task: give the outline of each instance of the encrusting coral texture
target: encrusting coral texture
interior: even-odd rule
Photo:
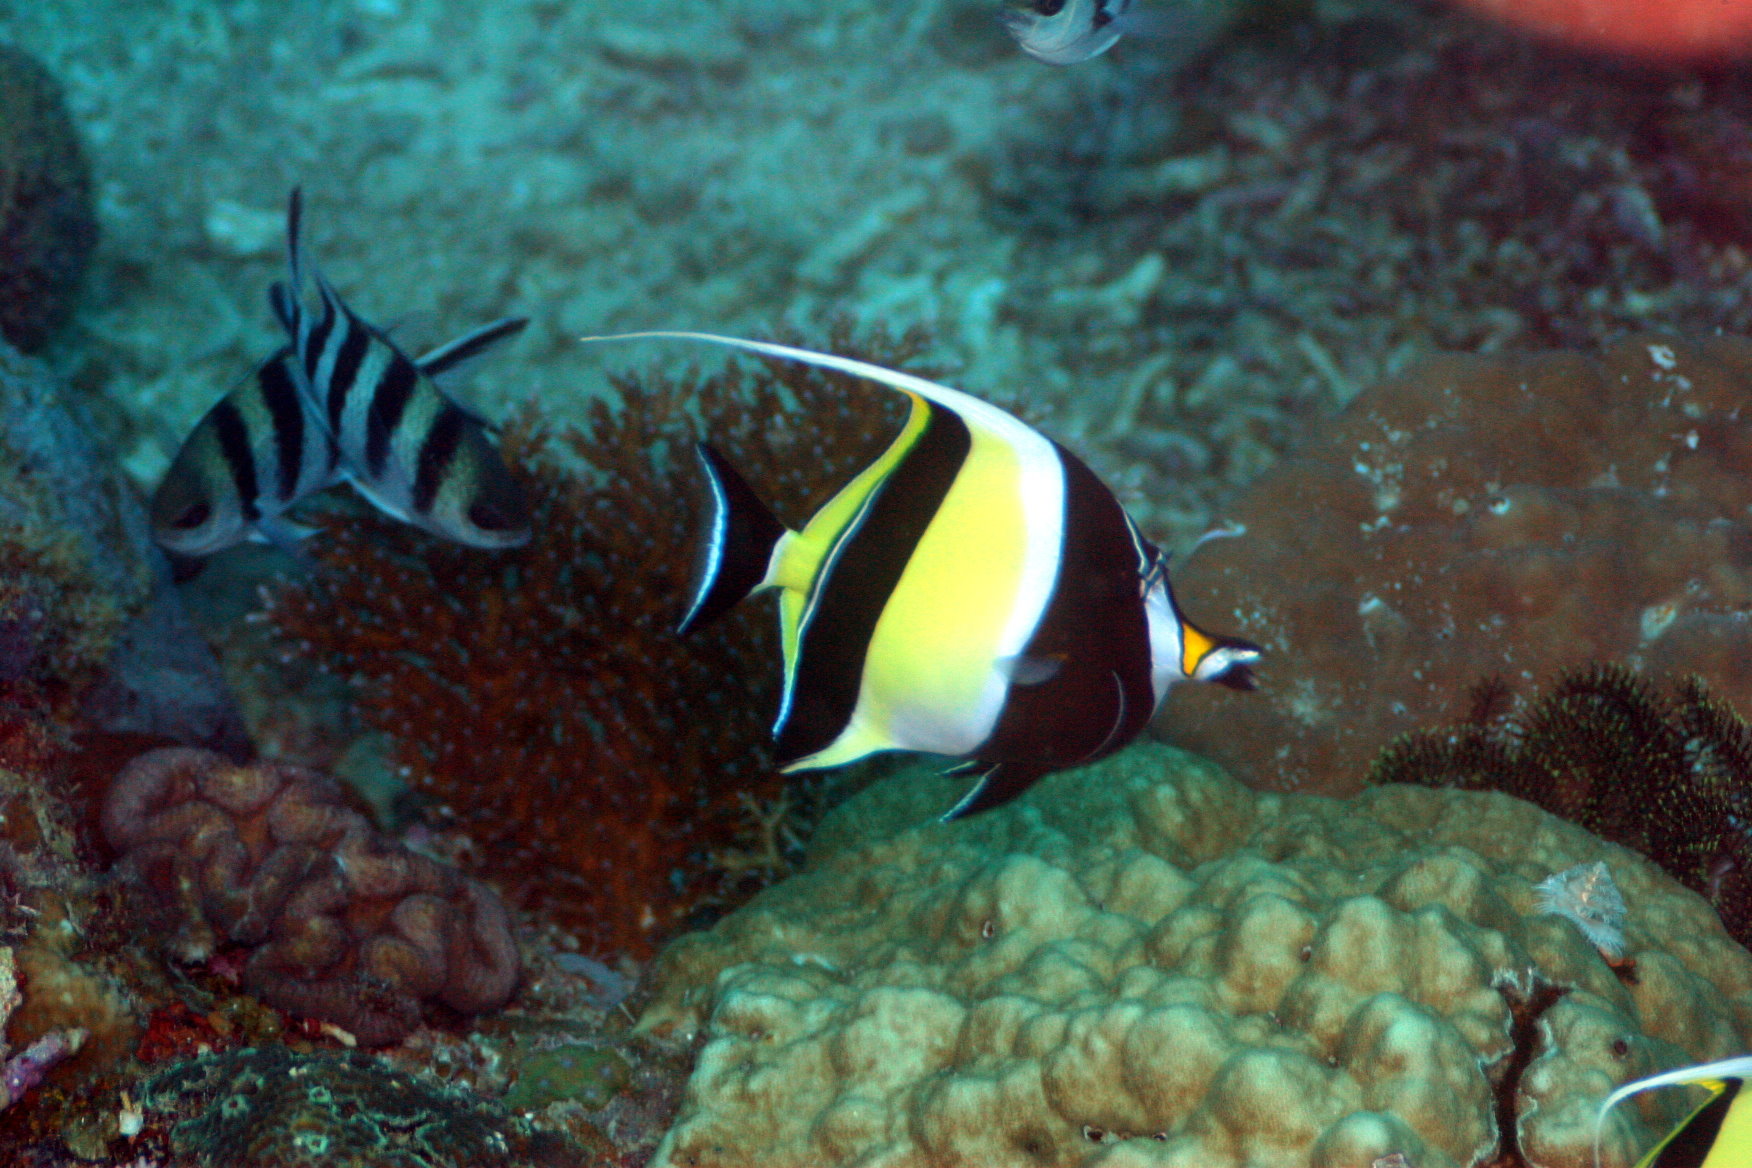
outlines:
[[[372,1058],[355,1052],[303,1054],[273,1047],[241,1050],[192,1059],[159,1072],[143,1085],[141,1101],[148,1112],[165,1112],[177,1117],[168,1142],[178,1164],[199,1168],[485,1168],[581,1168],[583,1161],[559,1138],[530,1132],[528,1125],[470,1092],[448,1088],[386,1067]]]
[[[1398,1154],[1418,1168],[1506,1165],[1586,1168],[1598,1103],[1613,1086],[1654,1070],[1743,1052],[1752,1040],[1752,958],[1726,936],[1710,907],[1645,861],[1523,802],[1495,793],[1378,786],[1350,799],[1253,793],[1199,759],[1146,744],[1095,766],[1050,777],[1014,805],[947,827],[930,818],[955,798],[948,782],[920,769],[877,782],[827,818],[808,868],[658,959],[640,1028],[704,1039],[681,1116],[654,1161],[662,1166],[881,1164],[888,1168],[983,1165],[1224,1168],[1355,1168]],[[1538,884],[1554,873],[1604,860],[1629,907],[1624,940],[1635,974],[1611,965],[1572,921],[1540,912]],[[1683,1104],[1656,1101],[1608,1134],[1605,1164],[1624,1168]]]
[[[684,640],[673,632],[687,602],[703,492],[690,448],[697,437],[710,437],[788,517],[798,521],[869,459],[892,427],[894,396],[843,377],[783,363],[685,381],[614,379],[621,404],[593,403],[589,431],[551,439],[527,424],[508,426],[502,448],[531,485],[535,536],[527,547],[494,556],[438,543],[370,518],[333,526],[313,549],[324,570],[271,596],[268,617],[285,636],[357,686],[357,711],[370,728],[390,733],[410,782],[469,836],[513,901],[566,923],[596,952],[646,954],[699,907],[749,892],[710,857],[740,845],[750,833],[749,802],[776,794],[765,743],[777,700],[778,656],[771,610],[754,603]],[[829,346],[895,366],[917,351],[917,339],[882,342],[875,353],[839,329]]]
[[[1219,704],[1190,686],[1174,689],[1155,725],[1170,740],[1219,760],[1249,785],[1342,794],[1361,786],[1373,756],[1398,734],[1463,713],[1471,687],[1492,675],[1518,685],[1597,661],[1624,661],[1653,675],[1696,672],[1730,705],[1752,709],[1752,547],[1744,520],[1752,501],[1752,418],[1744,399],[1752,377],[1752,342],[1727,338],[1691,343],[1644,336],[1612,345],[1597,358],[1573,354],[1441,357],[1366,391],[1307,441],[1304,452],[1263,474],[1231,512],[1246,534],[1203,544],[1175,576],[1182,602],[1214,623],[1242,628],[1267,648],[1259,694]]]
[[[422,1002],[436,1002],[468,1014],[505,1005],[516,985],[520,961],[506,911],[490,888],[378,834],[332,780],[303,768],[271,763],[237,765],[212,752],[170,747],[139,756],[117,776],[103,807],[103,828],[111,845],[177,922],[173,947],[183,961],[206,960],[222,946],[249,947],[244,984],[266,1001],[295,1015],[335,1022],[367,1045],[397,1041],[419,1022]]]

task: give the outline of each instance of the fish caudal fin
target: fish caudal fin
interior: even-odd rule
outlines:
[[[684,635],[724,613],[765,582],[775,546],[787,530],[722,454],[702,441],[695,446],[710,489],[710,513],[701,552],[697,580],[691,604],[677,631]]]

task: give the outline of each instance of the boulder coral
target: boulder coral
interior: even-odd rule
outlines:
[[[1744,521],[1752,505],[1752,412],[1744,409],[1752,372],[1752,342],[1731,337],[1690,343],[1646,336],[1614,344],[1596,357],[1572,354],[1438,357],[1358,395],[1343,413],[1310,435],[1300,453],[1262,475],[1231,511],[1246,535],[1205,543],[1175,575],[1180,599],[1214,624],[1242,628],[1267,648],[1258,695],[1217,705],[1185,686],[1171,693],[1155,727],[1177,744],[1211,756],[1252,786],[1340,794],[1360,788],[1373,756],[1398,734],[1464,714],[1472,686],[1495,674],[1518,686],[1596,661],[1621,661],[1654,674],[1696,672],[1731,706],[1752,710],[1752,544]]]
[[[1752,1040],[1752,958],[1729,939],[1707,905],[1642,859],[1522,802],[1499,794],[1384,785],[1350,799],[1253,793],[1202,760],[1147,743],[1090,769],[1051,776],[1015,805],[953,826],[933,821],[955,792],[921,769],[877,782],[826,820],[809,868],[659,957],[640,1028],[703,1041],[681,1114],[653,1163],[668,1166],[880,1164],[888,1168],[989,1164],[1287,1168],[1353,1168],[1398,1154],[1419,1168],[1452,1168],[1484,1162],[1575,1168],[1590,1164],[1593,1113],[1613,1086],[1653,1070],[1743,1051]],[[1569,920],[1539,912],[1536,884],[1553,873],[1604,860],[1625,896],[1628,970],[1612,967]],[[1676,1114],[1677,1102],[1653,1100],[1611,1137],[1606,1164],[1621,1168]]]
[[[296,766],[263,762],[240,766],[211,751],[167,747],[138,756],[122,770],[106,795],[101,821],[109,843],[177,923],[172,949],[184,961],[203,961],[224,946],[249,947],[243,984],[266,1001],[295,1015],[337,1023],[367,1045],[395,1042],[419,1023],[423,1002],[435,1002],[467,1014],[493,1010],[508,1002],[519,976],[519,955],[505,907],[488,887],[377,833],[332,779]]]

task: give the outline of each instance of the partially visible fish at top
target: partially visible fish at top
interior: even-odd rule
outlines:
[[[289,347],[283,347],[213,406],[188,435],[154,493],[150,510],[155,540],[168,551],[187,557],[206,557],[250,538],[291,550],[311,530],[292,523],[285,514],[302,499],[338,481],[338,453],[299,385],[302,375]]]
[[[1004,10],[1001,20],[1025,53],[1048,64],[1069,65],[1089,60],[1107,51],[1128,31],[1133,0],[1031,0],[1025,7]]]
[[[417,359],[409,357],[386,333],[356,314],[318,270],[311,269],[321,303],[318,313],[307,312],[303,299],[303,263],[300,244],[301,194],[293,190],[288,211],[289,285],[276,283],[270,293],[274,309],[289,334],[301,373],[301,386],[338,451],[341,472],[370,501],[389,515],[452,541],[481,548],[506,548],[526,544],[532,533],[524,495],[489,437],[483,420],[454,401],[433,379],[526,327],[525,318],[505,318],[486,324]]]

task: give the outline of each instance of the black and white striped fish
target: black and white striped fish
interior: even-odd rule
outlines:
[[[288,548],[310,532],[286,519],[286,512],[301,500],[339,480],[338,453],[300,385],[302,374],[289,346],[273,355],[208,411],[185,440],[152,498],[151,515],[155,540],[167,550],[187,556],[207,556],[246,539],[264,540]]]
[[[1141,535],[1110,490],[1070,451],[993,405],[950,387],[848,358],[766,343],[705,334],[665,332],[629,335],[706,341],[867,378],[907,396],[909,417],[886,451],[842,488],[799,530],[787,530],[722,455],[703,442],[698,449],[713,499],[701,576],[681,631],[699,627],[759,589],[778,591],[785,688],[773,734],[785,770],[838,766],[880,751],[911,750],[957,757],[978,782],[944,817],[948,820],[1004,804],[1047,773],[1104,758],[1137,737],[1171,684],[1191,680],[1250,690],[1260,648],[1242,639],[1205,633],[1182,615],[1170,588],[1164,555]]]
[[[525,318],[506,318],[481,326],[417,360],[410,357],[382,331],[356,314],[318,270],[312,270],[321,305],[317,313],[305,311],[300,240],[301,196],[293,190],[288,213],[289,286],[275,283],[271,292],[272,305],[291,338],[301,376],[300,385],[337,448],[341,473],[376,506],[394,517],[453,541],[484,548],[514,547],[529,541],[531,530],[524,495],[488,436],[483,421],[450,398],[433,379],[526,327]]]

